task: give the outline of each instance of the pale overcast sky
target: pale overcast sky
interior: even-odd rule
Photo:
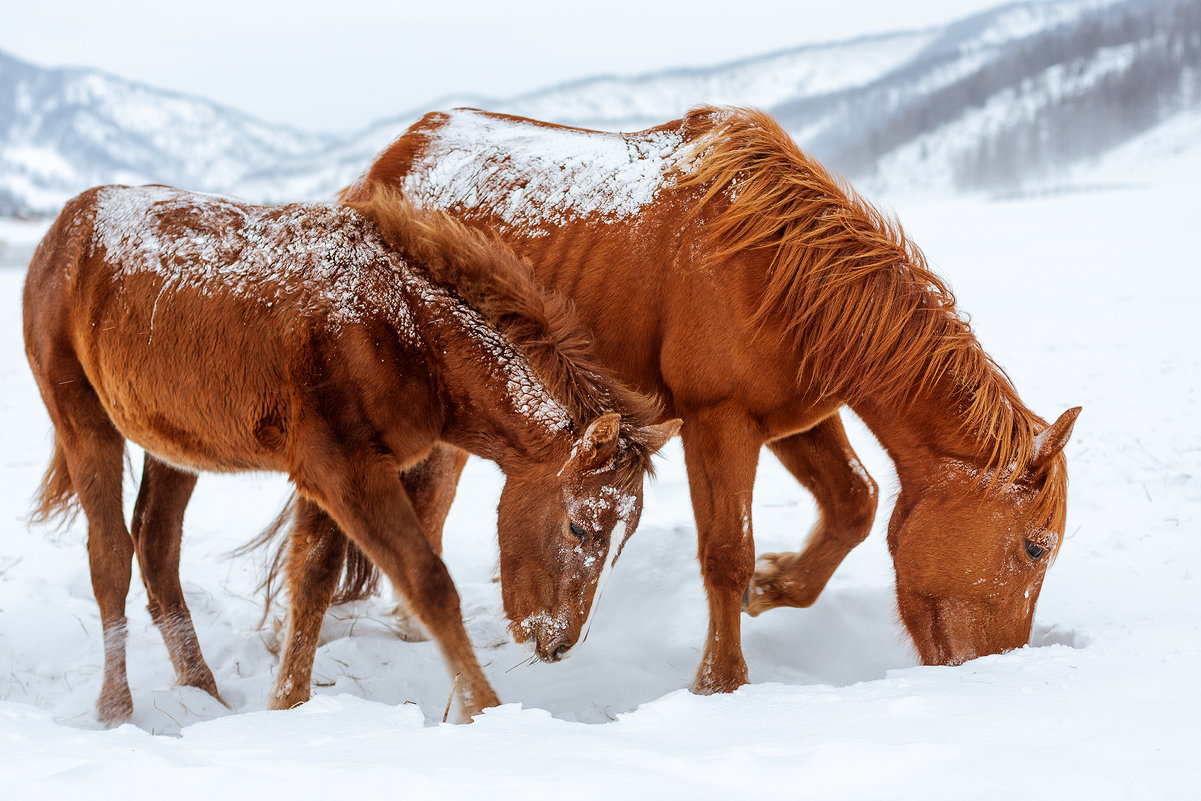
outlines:
[[[266,119],[312,130],[350,131],[456,93],[506,98],[567,80],[599,74],[630,75],[674,66],[707,66],[798,45],[943,23],[1001,3],[997,0],[840,0],[831,3],[794,0],[700,0],[691,3],[627,0],[572,5],[571,0],[534,0],[513,4],[498,0],[444,0],[439,5],[376,0],[294,0],[284,3],[225,0],[178,3],[173,0],[0,0],[0,50],[42,66],[89,66],[146,83],[205,97]]]

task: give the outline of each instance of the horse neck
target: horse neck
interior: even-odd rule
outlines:
[[[852,403],[851,408],[864,422],[882,444],[894,462],[902,486],[927,476],[931,466],[940,459],[949,458],[984,467],[994,467],[998,457],[997,444],[1002,431],[1012,431],[1017,424],[1016,396],[1011,393],[990,394],[987,401],[980,397],[981,388],[968,392],[959,376],[947,374],[915,391],[899,403],[894,398],[876,399],[869,395]],[[976,401],[983,401],[990,407],[985,415],[972,415],[971,410]],[[988,375],[985,382],[1004,381],[999,375]]]
[[[506,473],[521,464],[558,458],[567,459],[573,442],[571,418],[568,411],[537,375],[522,352],[485,321],[479,313],[461,302],[444,305],[435,324],[437,330],[432,345],[442,379],[442,394],[446,402],[448,415],[443,436],[445,441],[476,455],[497,462]]]

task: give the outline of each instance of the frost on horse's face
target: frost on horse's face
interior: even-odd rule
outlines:
[[[534,467],[520,476],[511,471],[502,493],[498,513],[502,597],[512,633],[517,642],[528,643],[541,661],[560,661],[587,633],[587,628],[604,584],[622,547],[637,525],[642,506],[643,470],[622,469],[631,443],[620,434],[617,415],[604,415],[588,426],[557,473]],[[675,422],[645,428],[642,434],[657,433],[665,443],[679,425]]]

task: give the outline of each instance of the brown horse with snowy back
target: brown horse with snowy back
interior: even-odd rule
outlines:
[[[898,227],[805,155],[770,116],[746,109],[703,108],[661,126],[630,134],[601,133],[468,109],[426,115],[383,152],[343,199],[363,198],[377,186],[400,187],[415,204],[445,210],[471,225],[494,232],[534,264],[539,280],[566,293],[593,331],[601,358],[634,386],[659,398],[666,413],[684,418],[682,435],[711,617],[694,691],[730,691],[748,680],[740,643],[740,613],[811,605],[848,551],[867,536],[876,510],[876,487],[849,446],[837,410],[847,405],[869,426],[895,463],[901,487],[888,528],[900,615],[925,664],[952,664],[1025,645],[1045,572],[1059,550],[1065,526],[1066,463],[1062,452],[1080,408],[1070,409],[1051,425],[1024,406],[1005,374],[981,348],[948,289]],[[756,464],[764,444],[815,497],[820,515],[803,551],[754,557],[750,508]],[[465,456],[441,448],[423,470],[404,477],[412,492],[454,482]]]
[[[41,517],[68,511],[76,497],[87,518],[90,567],[104,632],[105,664],[98,716],[107,723],[128,719],[133,707],[125,669],[125,604],[135,550],[156,621],[181,682],[218,694],[199,647],[178,576],[182,519],[199,471],[269,470],[287,473],[297,490],[295,534],[312,546],[287,559],[291,612],[272,708],[287,708],[307,699],[318,631],[343,566],[345,535],[386,574],[439,645],[455,681],[464,718],[498,702],[464,631],[457,591],[420,522],[436,499],[415,495],[420,515],[398,478],[440,443],[495,460],[507,475],[498,517],[504,606],[514,634],[552,662],[577,643],[609,569],[637,523],[650,456],[678,429],[679,421],[654,424],[655,404],[618,383],[593,361],[569,304],[539,288],[526,266],[500,245],[441,213],[417,211],[387,197],[354,209],[317,204],[264,207],[162,187],[101,187],[70,200],[34,254],[23,296],[26,351],[55,430],[55,453],[41,490]],[[129,532],[122,511],[123,456],[126,438],[146,448],[146,466]]]

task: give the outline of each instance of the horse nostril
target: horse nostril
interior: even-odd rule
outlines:
[[[564,637],[554,641],[543,650],[543,661],[552,662],[556,662],[563,658],[570,650],[572,646],[572,642]]]

